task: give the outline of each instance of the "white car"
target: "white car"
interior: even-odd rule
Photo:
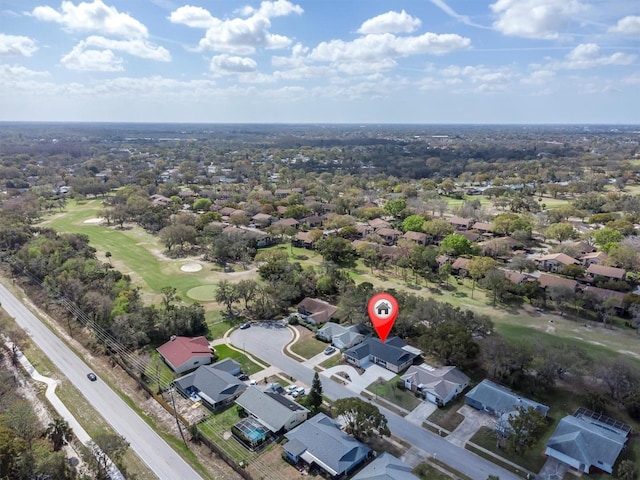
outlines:
[[[295,398],[301,397],[305,395],[306,395],[306,390],[302,387],[298,387],[292,394],[292,396]]]
[[[295,385],[291,385],[285,388],[285,392],[288,394],[292,394],[299,388],[298,386],[294,384]]]

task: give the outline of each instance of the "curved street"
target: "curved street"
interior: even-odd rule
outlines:
[[[191,479],[197,480],[203,478],[165,442],[136,412],[127,405],[124,400],[99,378],[99,371],[97,381],[91,382],[86,375],[91,369],[65,344],[21,303],[4,285],[0,284],[0,302],[2,306],[30,336],[33,341],[49,358],[56,366],[85,397],[113,428],[117,433],[125,437],[131,448],[154,473],[161,480]]]
[[[424,451],[426,456],[433,456],[462,473],[476,480],[486,480],[489,475],[497,475],[502,480],[520,480],[520,477],[463,448],[454,445],[445,439],[408,421],[379,405],[380,411],[386,415],[391,432],[397,437]],[[285,345],[291,341],[292,335],[288,328],[267,327],[256,324],[250,328],[242,330],[238,329],[231,333],[229,340],[231,344],[260,358],[306,384],[311,386],[314,370],[305,366],[284,354],[282,351]],[[351,390],[328,379],[322,382],[324,395],[331,399],[350,397],[355,395]]]

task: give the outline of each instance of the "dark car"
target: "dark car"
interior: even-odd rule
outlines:
[[[249,375],[245,373],[241,373],[238,377],[239,380],[244,381],[249,379]]]
[[[251,324],[247,322],[247,323],[242,324],[240,327],[240,329],[246,329],[250,328]]]
[[[97,380],[97,376],[92,372],[90,372],[87,374],[87,378],[92,381],[96,381]]]

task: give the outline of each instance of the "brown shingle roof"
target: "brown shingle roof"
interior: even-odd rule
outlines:
[[[546,274],[542,273],[538,279],[541,287],[544,288],[551,286],[558,286],[562,285],[574,289],[577,287],[578,283],[577,281],[562,277]]]
[[[626,273],[625,269],[595,264],[591,264],[588,268],[586,273],[591,275],[598,276],[602,276],[621,280],[625,278]]]

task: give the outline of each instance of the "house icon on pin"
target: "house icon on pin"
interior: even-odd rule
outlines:
[[[392,307],[386,302],[384,301],[382,302],[376,306],[376,310],[378,315],[389,315],[389,311]]]

